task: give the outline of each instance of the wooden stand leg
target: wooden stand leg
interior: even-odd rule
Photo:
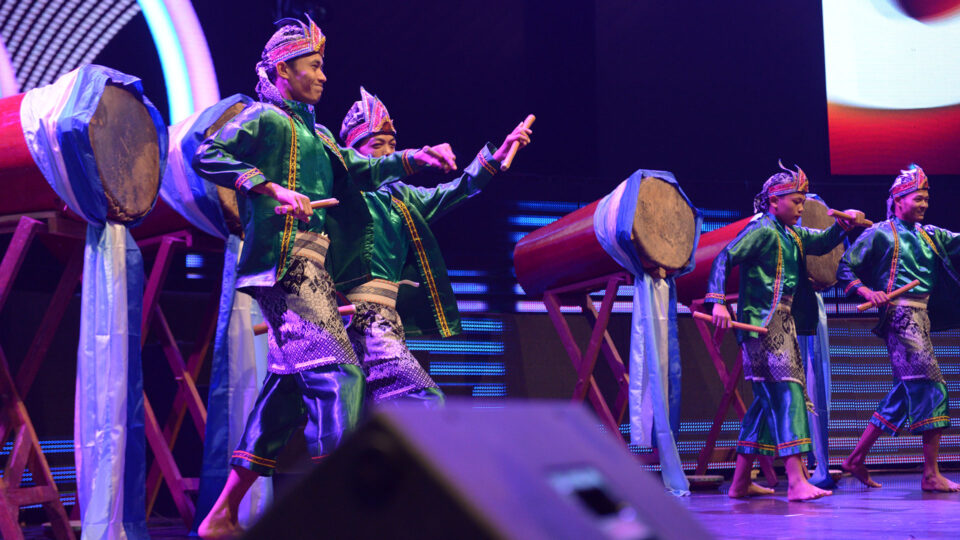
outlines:
[[[632,276],[624,272],[584,282],[546,291],[544,295],[544,304],[565,349],[577,373],[577,380],[572,401],[579,402],[589,399],[601,422],[621,441],[620,424],[626,411],[629,392],[629,379],[624,365],[607,330],[618,288],[621,284],[630,282]],[[614,374],[619,387],[612,411],[594,379],[593,374],[601,349]],[[561,305],[574,305],[580,308],[591,328],[591,335],[585,350],[581,351],[562,312]],[[606,290],[599,311],[595,307],[588,293],[601,289]],[[574,298],[573,304],[564,304],[562,298]]]
[[[41,503],[50,519],[55,537],[59,539],[73,539],[74,535],[54,480],[25,407],[17,394],[13,380],[9,372],[6,358],[0,348],[0,425],[0,444],[4,444],[12,434],[12,449],[3,472],[3,478],[0,482],[0,530],[5,538],[22,538],[18,520],[18,507]],[[32,473],[34,487],[20,488],[24,472],[28,469]],[[10,533],[15,528],[17,533]]]
[[[155,326],[160,328],[165,341],[164,348],[169,362],[179,383],[177,393],[163,430],[163,435],[169,449],[173,450],[188,408],[201,440],[204,440],[207,412],[197,390],[195,382],[215,333],[219,303],[219,294],[212,296],[211,306],[208,310],[196,341],[198,347],[194,350],[185,366],[181,355],[163,313],[158,309]],[[162,475],[159,462],[155,461],[151,467],[147,480],[147,513],[150,514],[160,490]],[[182,484],[189,492],[198,489],[199,479],[182,478]]]
[[[720,350],[720,345],[726,330],[718,329],[711,333],[707,323],[698,319],[693,319],[723,386],[722,397],[715,413],[714,419],[703,448],[698,455],[697,465],[695,473],[700,476],[706,474],[709,463],[714,455],[716,448],[716,443],[731,404],[741,421],[746,414],[746,407],[737,386],[743,371],[743,352],[741,348],[729,373]],[[772,466],[772,459],[761,459],[759,461],[761,469],[771,486],[776,485],[777,478]],[[692,302],[691,311],[698,311],[703,305],[702,299]],[[734,301],[737,296],[731,295],[727,298]]]
[[[4,538],[23,538],[18,519],[20,506],[41,504],[50,519],[55,537],[59,539],[74,539],[74,534],[61,501],[60,496],[30,418],[13,381],[5,354],[0,347],[0,446],[12,435],[12,449],[0,480],[0,532]],[[45,228],[43,223],[27,217],[21,217],[7,250],[0,265],[0,310],[4,306],[33,239],[36,234]],[[24,473],[28,468],[32,473],[34,487],[20,488]]]
[[[18,371],[16,380],[18,392],[22,399],[25,399],[37,375],[58,327],[64,315],[82,276],[83,256],[83,250],[78,248],[70,257],[49,305],[40,324],[29,349]]]

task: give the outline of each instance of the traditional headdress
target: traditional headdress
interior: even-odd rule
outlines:
[[[340,133],[341,140],[345,146],[352,147],[358,142],[369,136],[383,134],[397,135],[394,124],[384,104],[376,96],[369,93],[361,86],[361,99],[353,104],[343,121]]]
[[[889,197],[887,203],[887,215],[888,219],[894,216],[894,200],[910,193],[920,190],[929,190],[929,180],[922,168],[915,164],[911,164],[908,169],[901,171],[894,181],[889,191]]]
[[[282,97],[270,78],[270,74],[279,62],[286,61],[308,54],[315,53],[324,54],[326,38],[309,16],[305,14],[308,24],[296,19],[288,18],[281,19],[274,24],[281,26],[268,41],[264,48],[256,68],[259,80],[256,90],[261,101],[281,103]]]
[[[798,165],[796,171],[790,170],[783,166],[782,162],[778,161],[779,165],[783,171],[775,174],[766,180],[761,191],[755,196],[753,205],[755,212],[765,212],[769,206],[769,198],[772,196],[779,196],[797,192],[806,194],[809,186],[808,178],[802,169]]]

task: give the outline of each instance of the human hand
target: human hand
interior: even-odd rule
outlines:
[[[532,129],[524,126],[524,122],[521,122],[506,138],[494,154],[493,158],[500,162],[504,160],[508,154],[513,143],[516,141],[521,149],[531,142]]]
[[[857,293],[870,303],[875,307],[878,307],[889,302],[889,297],[884,291],[875,291],[865,286],[861,286],[857,288]]]
[[[260,185],[264,186],[263,193],[273,198],[279,202],[281,206],[285,205],[293,209],[287,212],[291,215],[298,219],[308,222],[313,214],[313,209],[309,197],[271,182]]]
[[[444,173],[456,170],[457,166],[455,161],[456,157],[452,149],[449,144],[444,143],[436,146],[425,146],[420,150],[413,154],[413,158],[419,165],[443,169]]]
[[[728,309],[724,304],[714,303],[712,309],[713,323],[717,328],[728,329],[730,328],[732,319]]]
[[[856,227],[868,227],[873,225],[872,221],[865,219],[864,213],[855,209],[848,209],[842,212],[840,212],[832,209],[827,214],[835,218],[839,226],[846,231],[848,231]]]

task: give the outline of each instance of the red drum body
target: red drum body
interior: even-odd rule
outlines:
[[[597,238],[594,222],[600,199],[563,217],[558,220],[527,235],[518,242],[514,252],[514,263],[518,281],[526,293],[533,296],[542,295],[545,290],[604,276],[625,269],[605,251]],[[696,230],[696,213],[676,185],[654,177],[644,177],[640,183],[627,183],[628,189],[636,189],[636,204],[630,230],[630,243],[648,271],[662,276],[675,273],[686,265],[693,247]]]
[[[77,200],[102,201],[106,218],[119,223],[129,223],[140,219],[150,211],[159,189],[160,170],[159,139],[156,123],[142,98],[117,85],[107,84],[96,92],[93,114],[77,128],[78,117],[62,111],[57,128],[82,134],[80,139],[47,154],[75,154],[82,165],[67,171],[74,189],[91,193],[75,193]],[[42,95],[44,100],[68,100],[73,87],[59,82],[53,85],[32,90],[26,93],[0,99],[0,187],[5,193],[0,199],[0,215],[13,215],[46,211],[64,211],[64,202],[51,186],[31,152],[26,133],[32,128],[23,125],[22,107],[35,96]],[[103,68],[87,65],[78,75],[68,74],[77,85],[87,84],[83,73]],[[54,162],[57,156],[45,155],[44,159]],[[31,139],[39,139],[34,132],[30,134]]]

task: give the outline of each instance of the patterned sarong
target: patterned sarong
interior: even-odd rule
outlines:
[[[927,311],[921,300],[913,300],[907,298],[899,302],[894,301],[886,311],[879,332],[886,342],[890,358],[894,380],[926,379],[937,382],[945,382],[935,356],[930,335],[930,322]]]
[[[799,383],[805,389],[805,372],[799,347],[794,320],[790,310],[790,297],[784,297],[784,301],[777,305],[775,312],[767,328],[768,332],[757,338],[748,338],[743,341],[744,356],[743,361],[744,379],[757,382],[779,382],[790,381]]]
[[[367,391],[373,403],[377,404],[394,399],[419,396],[442,404],[443,396],[437,385],[423,368],[407,347],[402,322],[395,308],[380,303],[361,301],[353,301],[357,311],[347,332],[356,354],[360,360],[367,378]]]
[[[334,284],[325,269],[315,260],[299,256],[295,253],[288,271],[281,281],[274,286],[253,289],[252,294],[258,302],[268,327],[268,371],[280,374],[287,374],[332,364],[359,364],[351,346],[338,311]]]

